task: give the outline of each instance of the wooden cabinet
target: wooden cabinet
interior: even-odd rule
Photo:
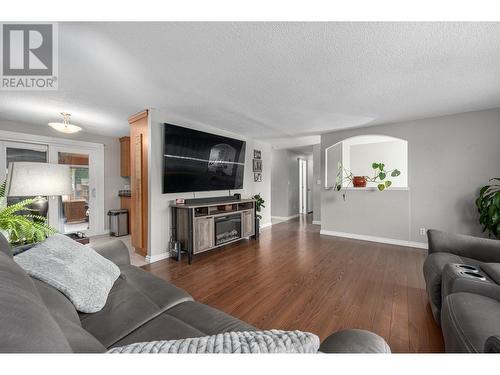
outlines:
[[[195,244],[194,249],[194,254],[214,247],[214,221],[213,217],[208,217],[206,218],[201,218],[195,219],[194,225],[194,229],[195,233],[194,240]]]
[[[172,224],[172,240],[180,243],[182,250],[188,254],[188,262],[191,263],[194,254],[196,254],[232,243],[255,235],[255,200],[251,199],[245,199],[234,201],[220,201],[219,203],[217,198],[213,198],[207,202],[196,202],[180,204],[171,204]]]
[[[242,216],[241,229],[242,233],[241,236],[244,237],[249,237],[254,235],[255,233],[255,221],[254,214],[253,210],[242,211]]]
[[[68,153],[61,152],[60,151],[58,160],[59,164],[74,165],[88,166],[89,164],[89,156],[84,154],[80,154]]]
[[[120,173],[122,177],[130,177],[130,161],[131,157],[130,152],[130,137],[126,136],[120,138]]]
[[[63,208],[65,217],[67,223],[81,223],[87,221],[87,214],[86,216],[87,208],[87,204],[85,200],[70,200],[66,201],[63,201]]]
[[[131,179],[130,224],[131,242],[136,251],[142,255],[146,256],[148,252],[148,171],[148,111],[146,110],[130,117],[128,121],[130,125],[130,175]]]

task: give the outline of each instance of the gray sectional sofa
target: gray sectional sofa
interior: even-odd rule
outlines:
[[[428,230],[429,254],[425,260],[423,269],[429,302],[436,322],[441,325],[447,352],[500,352],[500,241],[448,233],[436,230]]]
[[[229,331],[241,331],[256,330],[253,326],[223,312],[197,302],[186,292],[167,282],[131,265],[127,248],[120,240],[114,240],[95,248],[99,253],[119,266],[121,274],[111,290],[105,306],[101,311],[91,314],[78,313],[71,302],[61,293],[49,285],[28,276],[12,259],[10,247],[4,237],[0,233],[0,352],[72,352],[76,353],[103,352],[111,348],[137,342],[207,336]],[[382,338],[370,332],[358,330],[346,330],[332,335],[321,344],[320,351],[331,353],[362,352],[386,353],[391,351]]]

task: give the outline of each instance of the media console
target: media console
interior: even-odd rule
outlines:
[[[256,209],[255,200],[251,199],[243,199],[239,200],[226,200],[216,201],[212,200],[208,203],[197,203],[171,204],[172,220],[172,234],[173,240],[180,242],[182,251],[187,252],[189,265],[192,261],[193,255],[219,247],[246,238],[251,237],[255,235],[256,222]]]

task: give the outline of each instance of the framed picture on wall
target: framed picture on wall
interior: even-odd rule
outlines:
[[[254,148],[254,159],[261,159],[261,150],[255,150]]]
[[[262,160],[260,159],[253,159],[253,172],[262,172]]]
[[[258,172],[259,173],[254,173],[254,182],[262,182],[262,173]]]

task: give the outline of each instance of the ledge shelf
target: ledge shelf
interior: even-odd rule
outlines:
[[[375,185],[370,187],[362,187],[358,188],[356,187],[352,187],[342,188],[340,191],[346,190],[351,191],[378,191],[378,189]],[[410,191],[410,187],[392,187],[384,189],[384,191]],[[325,191],[326,190],[336,191],[333,187],[324,187]]]

